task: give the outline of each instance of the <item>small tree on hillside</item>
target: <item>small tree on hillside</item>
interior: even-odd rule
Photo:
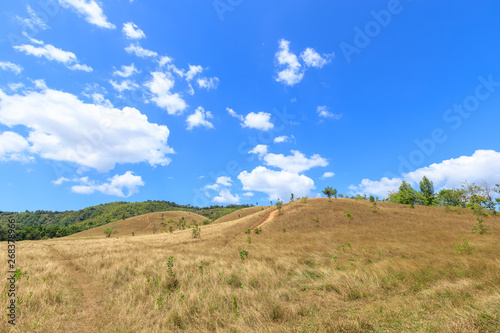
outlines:
[[[425,175],[420,182],[419,185],[423,203],[424,205],[431,206],[435,204],[436,194],[435,196],[433,182],[429,180]]]
[[[338,192],[337,189],[333,189],[332,192],[332,196],[333,194],[334,198],[338,198],[337,197]]]
[[[279,198],[276,204],[276,208],[278,209],[279,215],[282,215],[282,206],[283,204],[281,200],[280,202]]]
[[[398,192],[390,194],[390,201],[394,202],[395,203],[406,204],[412,206],[414,205],[417,200],[417,192],[412,188],[410,184],[403,180],[402,184],[399,188]]]
[[[291,192],[290,201],[293,201],[294,199],[294,194],[292,193]]]
[[[107,236],[105,237],[109,238],[112,232],[112,229],[111,228],[107,228],[102,232]]]
[[[330,201],[332,194],[333,196],[333,191],[332,187],[327,187],[321,192],[324,193],[329,199]]]

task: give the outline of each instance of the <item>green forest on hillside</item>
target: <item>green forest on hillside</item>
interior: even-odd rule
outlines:
[[[22,213],[12,212],[0,212],[0,241],[7,241],[7,222],[12,219],[15,219],[17,226],[17,240],[33,240],[66,236],[81,231],[93,228],[110,222],[148,213],[164,211],[184,211],[193,212],[205,216],[212,221],[237,210],[251,206],[247,205],[238,205],[216,206],[205,207],[201,208],[188,205],[179,205],[174,202],[164,201],[150,201],[133,203],[125,202],[115,202],[89,207],[76,211],[63,211],[65,212],[39,210],[32,212],[27,211]]]

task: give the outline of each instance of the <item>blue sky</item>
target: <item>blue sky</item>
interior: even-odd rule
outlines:
[[[454,3],[403,0],[397,1],[240,1],[44,0],[6,2],[1,6],[0,35],[0,211],[77,209],[111,201],[167,200],[199,206],[234,203],[265,204],[280,198],[287,202],[290,195],[315,197],[328,185],[345,194],[373,194],[383,198],[404,179],[415,185],[426,174],[438,188],[459,186],[462,181],[500,183],[500,144],[498,131],[500,99],[500,4],[494,1]]]

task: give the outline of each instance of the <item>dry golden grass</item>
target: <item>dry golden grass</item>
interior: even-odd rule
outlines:
[[[264,332],[498,332],[500,328],[500,217],[483,218],[492,229],[492,234],[476,235],[469,230],[477,219],[470,211],[460,214],[436,207],[417,207],[413,209],[393,204],[377,204],[379,211],[374,213],[369,202],[343,199],[309,199],[284,205],[283,212],[262,226],[262,233],[243,234],[244,229],[257,227],[275,209],[271,207],[235,220],[201,227],[201,239],[192,239],[190,230],[125,238],[69,239],[19,242],[17,252],[22,275],[17,284],[23,302],[19,307],[18,325],[12,330],[3,320],[0,329],[20,332]],[[451,242],[460,243],[465,236],[472,246],[472,254],[458,253]],[[173,255],[173,276],[168,274],[167,261]],[[238,252],[242,248],[248,251],[248,258],[242,261]],[[344,211],[350,211],[353,218],[349,220]],[[4,296],[1,307],[6,308],[7,300]]]
[[[269,207],[265,207],[257,206],[255,207],[250,207],[241,209],[226,215],[214,221],[214,223],[219,223],[231,221],[251,215],[255,213],[260,212]]]
[[[114,221],[104,225],[68,236],[67,238],[105,238],[104,230],[108,228],[112,229],[111,237],[125,237],[132,236],[132,231],[135,236],[144,235],[152,235],[155,224],[156,224],[157,233],[169,232],[169,226],[172,226],[174,230],[178,230],[178,223],[181,218],[184,218],[187,226],[196,224],[202,224],[207,218],[201,215],[195,213],[182,211],[167,211],[163,212],[156,212],[132,217],[122,220]]]

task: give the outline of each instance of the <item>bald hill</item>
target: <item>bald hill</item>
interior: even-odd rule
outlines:
[[[500,331],[500,244],[499,240],[500,218],[488,212],[478,216],[471,209],[404,205],[348,199],[305,198],[282,205],[281,211],[274,207],[253,207],[229,214],[211,224],[203,225],[204,216],[190,212],[175,211],[150,213],[117,221],[64,238],[20,242],[19,295],[24,301],[15,331],[66,332],[432,332],[456,333]],[[199,223],[200,237],[194,237],[191,224]],[[116,229],[117,233],[105,237],[102,228]],[[184,221],[187,227],[179,227],[178,221]],[[2,320],[0,331],[8,329]],[[151,231],[156,222],[157,233]],[[7,307],[5,298],[0,305]]]
[[[30,239],[34,240],[46,238],[63,237],[81,231],[89,229],[115,221],[122,220],[131,217],[154,212],[167,211],[180,211],[196,213],[203,216],[210,221],[214,220],[237,210],[248,207],[248,205],[213,206],[200,208],[187,205],[179,205],[174,202],[164,201],[149,201],[143,202],[137,202],[133,203],[125,202],[115,202],[88,207],[77,211],[63,211],[65,212],[39,210],[32,212],[28,211],[24,212],[0,212],[0,240],[6,240],[7,233],[6,227],[8,219],[15,219],[18,227],[18,240]]]

